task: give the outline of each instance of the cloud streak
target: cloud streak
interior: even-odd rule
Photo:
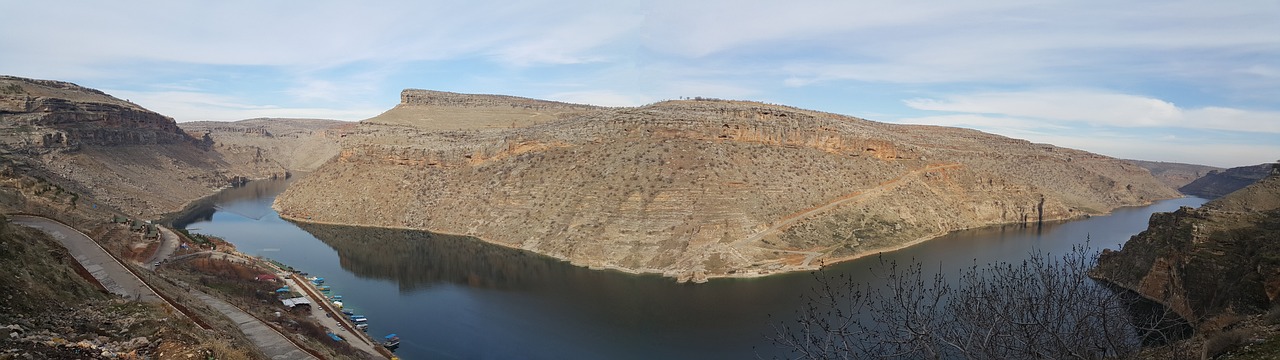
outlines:
[[[1083,90],[1044,90],[1036,91],[980,93],[947,96],[940,99],[921,98],[905,100],[905,104],[909,107],[922,110],[994,115],[1054,122],[1072,122],[1119,127],[1173,127],[1238,131],[1257,131],[1280,134],[1280,112],[1270,111],[1255,111],[1221,107],[1206,107],[1185,109],[1163,100],[1135,95]]]
[[[756,99],[855,114],[884,114],[880,119],[966,126],[1026,135],[1055,134],[1056,140],[1110,149],[1090,140],[1098,127],[1123,132],[1153,129],[1261,134],[1233,144],[1263,148],[1280,141],[1280,23],[1280,3],[1268,0],[1209,2],[1194,0],[1147,1],[983,0],[953,3],[906,0],[831,1],[827,0],[747,0],[591,2],[580,0],[506,2],[426,0],[359,3],[332,0],[271,2],[232,0],[210,4],[149,0],[107,3],[54,1],[0,1],[0,73],[63,80],[111,90],[181,121],[285,115],[362,119],[395,105],[400,88],[414,87],[466,92],[499,93],[605,105],[630,105],[685,96]]]

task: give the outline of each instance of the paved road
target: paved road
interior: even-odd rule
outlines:
[[[157,226],[160,234],[160,244],[153,256],[144,263],[144,267],[153,270],[155,269],[155,264],[168,259],[176,250],[180,241],[177,234],[165,227],[161,226]]]
[[[254,317],[246,313],[240,309],[222,300],[199,291],[192,290],[192,294],[208,305],[233,320],[249,340],[271,359],[287,360],[298,359],[317,359],[298,347],[283,335]]]
[[[61,243],[82,266],[110,292],[131,299],[136,299],[147,302],[164,303],[163,299],[156,295],[154,291],[129,271],[96,242],[84,234],[70,227],[49,219],[38,217],[18,215],[10,215],[13,223],[34,228],[43,231]]]
[[[342,316],[338,311],[334,310],[332,305],[309,284],[303,284],[298,282],[284,270],[276,269],[282,271],[276,275],[292,288],[299,291],[313,303],[313,309],[310,316],[323,326],[329,331],[339,335],[346,339],[348,344],[377,358],[386,358],[376,351],[377,345],[370,342],[364,334],[353,334],[347,328],[342,326],[336,316]],[[169,258],[170,262],[177,262],[200,256],[206,256],[245,263],[254,261],[248,258],[219,251],[203,251]],[[217,306],[209,301],[204,301],[211,306]],[[235,320],[231,315],[224,311],[223,313]],[[233,306],[227,305],[236,310]]]

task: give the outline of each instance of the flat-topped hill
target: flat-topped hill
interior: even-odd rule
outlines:
[[[558,120],[601,108],[592,106],[531,99],[501,95],[472,95],[428,90],[408,89],[401,93],[401,103],[394,108],[363,122],[393,125],[407,125],[422,129],[439,130],[456,130],[523,127]]]
[[[815,268],[820,264],[904,246],[955,230],[998,224],[1024,224],[1103,213],[1115,208],[1180,196],[1135,164],[1095,154],[956,128],[886,124],[834,114],[745,101],[668,101],[635,108],[599,108],[503,97],[448,94],[449,101],[425,100],[432,105],[409,105],[410,96],[397,109],[413,107],[415,112],[399,112],[397,121],[386,121],[386,114],[364,121],[343,140],[341,154],[279,196],[276,206],[283,216],[302,221],[419,229],[474,236],[490,242],[550,255],[584,266],[659,273],[686,279],[722,276],[747,276]],[[460,119],[473,115],[489,126],[439,127],[440,119]],[[471,107],[501,98],[500,105]],[[518,103],[559,105],[517,107]],[[527,121],[539,115],[546,121]]]
[[[144,145],[185,143],[198,144],[198,140],[181,131],[172,119],[145,109],[140,106],[108,95],[100,91],[60,81],[28,79],[10,76],[0,76],[0,146],[11,151],[42,152],[64,149],[74,150],[83,145],[112,146],[121,145]]]

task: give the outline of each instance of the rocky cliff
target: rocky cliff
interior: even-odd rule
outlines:
[[[110,96],[100,91],[65,82],[28,79],[0,75],[0,146],[7,150],[40,153],[61,150],[76,150],[84,146],[113,146],[169,144],[182,143],[199,144],[199,140],[180,130],[173,120],[145,109],[137,105]]]
[[[1265,177],[1270,173],[1272,168],[1271,164],[1262,164],[1258,165],[1232,168],[1220,171],[1210,171],[1203,176],[1179,188],[1182,193],[1208,199],[1215,199],[1243,188]]]
[[[1280,244],[1274,240],[1280,237],[1280,176],[1274,174],[1251,185],[1205,204],[1198,209],[1185,207],[1174,212],[1153,214],[1147,230],[1133,237],[1118,251],[1104,251],[1101,255],[1094,276],[1135,291],[1149,298],[1164,304],[1194,324],[1209,324],[1220,318],[1259,313],[1271,308],[1280,300]]]
[[[656,273],[693,280],[719,276],[747,276],[814,268],[824,263],[903,246],[959,229],[1010,223],[1029,223],[1105,213],[1114,208],[1180,196],[1134,164],[1094,154],[957,128],[893,125],[802,109],[744,101],[669,101],[636,108],[596,108],[526,99],[406,90],[400,105],[385,114],[362,122],[342,143],[341,154],[279,196],[276,206],[283,216],[303,221],[420,229],[479,237],[486,241],[545,254],[584,266]]]
[[[213,140],[208,131],[192,135],[178,127],[174,120],[99,91],[64,82],[0,76],[0,186],[28,196],[0,197],[6,207],[16,211],[73,213],[83,208],[150,217],[179,210],[187,203],[243,179],[262,178],[285,174],[290,169],[279,160],[284,155],[272,152],[273,148],[289,147],[285,142],[267,147],[263,153],[247,153],[233,143],[224,144]],[[325,149],[318,147],[302,150],[314,158],[311,163],[323,162]]]

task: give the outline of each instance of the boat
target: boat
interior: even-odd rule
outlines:
[[[366,322],[367,322],[367,318],[365,316],[361,315],[352,315],[348,318],[352,321],[357,323]]]
[[[341,295],[333,295],[328,298],[333,301],[341,301],[343,300],[343,296]]]
[[[383,346],[389,349],[393,349],[397,347],[400,343],[400,339],[396,334],[392,333],[384,337],[384,341],[382,343]]]
[[[318,285],[325,283],[325,279],[321,277],[310,277],[312,278],[308,278],[313,284]]]
[[[360,323],[355,325],[355,328],[363,331],[367,331],[369,325],[366,323]]]
[[[339,301],[335,301],[334,300],[333,305],[339,309],[342,309],[343,307],[343,302]]]
[[[354,314],[353,310],[351,309],[341,309],[341,312],[345,315],[349,316],[353,316]]]

